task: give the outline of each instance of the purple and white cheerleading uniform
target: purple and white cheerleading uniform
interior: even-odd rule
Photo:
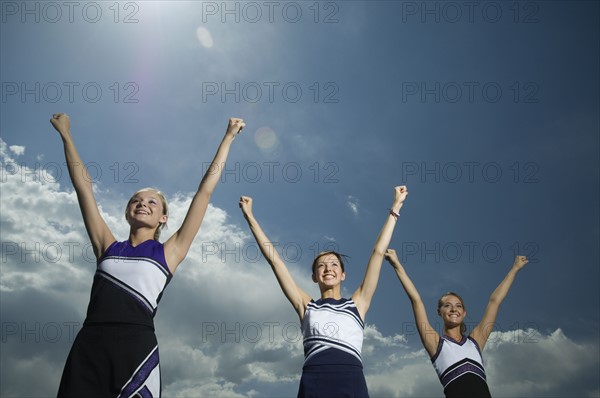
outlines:
[[[93,283],[86,319],[74,342],[65,366],[57,397],[108,397],[129,398],[137,394],[143,398],[160,397],[161,386],[158,348],[153,319],[163,292],[172,277],[165,260],[163,244],[154,240],[148,240],[134,247],[128,241],[112,243],[99,260]]]
[[[363,372],[361,353],[364,335],[364,323],[353,300],[343,298],[339,300],[328,298],[310,302],[307,306],[302,322],[303,339],[305,358],[299,390],[298,397],[368,397],[368,392]]]
[[[471,336],[465,337],[459,342],[447,336],[440,336],[436,353],[431,359],[434,367],[443,386],[446,397],[491,397],[486,381],[486,377],[481,354],[478,344]]]

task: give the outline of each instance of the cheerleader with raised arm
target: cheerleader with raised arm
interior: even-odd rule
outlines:
[[[240,200],[240,206],[251,230],[265,258],[270,265],[283,292],[294,308],[299,317],[303,334],[304,351],[305,357],[298,397],[368,397],[368,391],[362,367],[361,352],[363,340],[364,320],[376,288],[385,251],[390,241],[401,208],[407,195],[406,186],[395,187],[394,201],[368,261],[364,280],[350,298],[343,298],[341,294],[341,284],[346,277],[343,256],[336,252],[321,252],[314,260],[312,266],[312,280],[319,285],[321,297],[315,300],[296,284],[286,266],[261,228],[252,211],[252,199],[243,195]]]
[[[71,133],[70,118],[65,114],[54,114],[51,122],[62,138],[65,156],[87,233],[97,259],[97,266],[85,321],[73,344],[63,371],[58,397],[160,397],[161,385],[158,348],[153,319],[164,290],[179,265],[184,259],[201,225],[212,193],[219,179],[232,142],[244,126],[243,119],[231,118],[226,131],[211,165],[201,182],[180,228],[163,243],[158,241],[161,230],[168,221],[167,204],[163,194],[151,187],[135,192],[125,207],[125,218],[130,226],[128,240],[118,242],[101,215],[95,199],[90,178],[78,154]]]
[[[387,249],[385,256],[393,267],[401,283],[411,302],[418,331],[422,342],[431,359],[433,365],[443,386],[446,397],[458,398],[471,397],[476,398],[491,397],[487,382],[481,354],[492,330],[498,313],[499,307],[506,296],[517,274],[528,262],[525,256],[517,256],[512,267],[504,279],[491,295],[482,319],[470,334],[466,335],[466,328],[464,321],[467,313],[465,305],[462,299],[458,294],[451,292],[445,294],[438,300],[437,313],[442,318],[443,326],[443,332],[442,337],[435,331],[429,322],[424,305],[418,292],[399,260],[394,249]]]

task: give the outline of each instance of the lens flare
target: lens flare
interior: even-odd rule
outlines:
[[[278,139],[276,133],[271,128],[267,127],[260,127],[256,132],[254,136],[254,140],[256,144],[261,150],[266,151],[271,151],[277,148],[278,143]]]
[[[196,33],[196,35],[202,46],[206,48],[212,48],[214,44],[214,42],[212,36],[210,32],[207,28],[203,27],[198,27]]]

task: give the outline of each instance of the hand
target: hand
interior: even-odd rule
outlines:
[[[239,206],[245,216],[252,214],[252,198],[247,196],[242,196],[240,197]]]
[[[406,198],[408,194],[408,191],[406,186],[397,186],[394,188],[395,192],[394,204],[403,204],[403,203]]]
[[[514,269],[519,270],[523,268],[529,261],[527,260],[526,256],[516,256],[513,266]]]
[[[69,116],[64,113],[53,114],[52,120],[51,118],[50,121],[53,126],[63,137],[70,132],[70,120]]]
[[[385,253],[384,254],[385,259],[395,268],[399,265],[401,265],[396,252],[394,249],[387,249]]]
[[[245,124],[241,118],[230,118],[229,121],[227,130],[226,134],[231,134],[235,136],[241,132],[241,131],[245,126]]]

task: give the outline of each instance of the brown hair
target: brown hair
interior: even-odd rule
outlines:
[[[315,273],[316,266],[318,262],[318,259],[326,255],[331,254],[335,255],[339,261],[341,266],[342,272],[345,272],[345,267],[344,263],[343,258],[348,256],[345,255],[334,251],[325,251],[318,254],[313,261],[312,266],[312,270],[313,276]]]
[[[442,295],[439,299],[437,308],[439,314],[439,309],[441,308],[444,303],[443,302],[444,297],[449,296],[454,296],[459,299],[464,311],[465,310],[466,312],[466,308],[463,300],[461,296],[456,293],[450,291]],[[466,333],[467,329],[466,325],[465,325],[464,321],[462,321],[460,326],[460,330],[463,335]]]

